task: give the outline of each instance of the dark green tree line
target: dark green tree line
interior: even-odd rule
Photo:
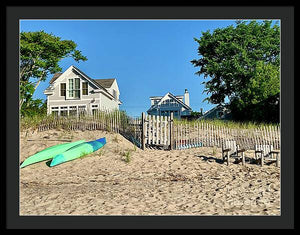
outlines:
[[[210,80],[204,82],[205,86],[205,92],[209,95],[205,100],[214,104],[223,104],[228,106],[232,113],[233,119],[238,120],[264,121],[271,122],[279,122],[279,105],[280,83],[280,29],[278,24],[272,24],[272,21],[265,21],[261,22],[253,21],[237,21],[235,26],[229,26],[225,28],[218,28],[211,33],[210,31],[202,32],[201,39],[193,38],[199,44],[198,51],[199,59],[195,59],[190,62],[200,70],[195,73],[199,75],[204,75],[204,78]]]

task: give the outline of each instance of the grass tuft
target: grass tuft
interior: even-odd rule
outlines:
[[[131,151],[127,150],[128,151],[123,152],[123,154],[122,154],[124,158],[124,160],[127,164],[128,163],[131,161]]]

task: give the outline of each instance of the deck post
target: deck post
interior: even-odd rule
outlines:
[[[172,150],[174,147],[173,139],[174,141],[173,134],[173,112],[171,112],[170,115],[170,126],[169,124],[170,132],[170,149]]]
[[[276,166],[279,167],[279,153],[276,153]]]
[[[146,113],[142,112],[142,131],[141,135],[142,134],[141,138],[142,150],[146,149],[145,148],[145,130],[146,132],[145,123],[145,114]]]
[[[245,156],[243,151],[242,154],[242,165],[245,165]]]

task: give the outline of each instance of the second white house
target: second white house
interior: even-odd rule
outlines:
[[[173,113],[174,117],[179,119],[183,117],[185,117],[191,115],[192,110],[190,106],[190,102],[189,93],[187,89],[185,89],[184,95],[174,95],[169,92],[163,96],[152,96],[150,97],[151,103],[151,107],[147,110],[147,114],[152,115],[166,116],[170,116],[171,113]]]

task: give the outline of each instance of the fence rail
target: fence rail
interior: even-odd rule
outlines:
[[[41,121],[40,125],[37,128],[38,131],[45,131],[51,129],[61,127],[59,128],[70,130],[102,130],[111,131],[117,133],[124,129],[129,122],[128,118],[120,111],[115,111],[111,112],[107,111],[100,111],[96,110],[91,116],[86,114],[75,116],[56,116],[48,117]]]
[[[254,149],[256,145],[272,145],[274,149],[280,149],[280,126],[261,126],[254,128],[233,128],[214,124],[203,121],[183,122],[174,122],[173,117],[163,116],[153,116],[142,113],[141,117],[134,118],[128,117],[125,113],[118,111],[113,112],[96,110],[92,115],[85,115],[47,118],[40,123],[38,127],[38,131],[43,131],[60,127],[69,130],[103,130],[121,134],[136,145],[142,149],[154,147],[154,146],[172,149],[182,149],[198,147],[222,147],[222,143],[226,140],[235,140],[240,147],[247,150]]]
[[[239,128],[231,128],[223,126],[220,126],[208,123],[197,121],[197,122],[182,124],[174,124],[173,132],[174,136],[174,143],[175,149],[181,149],[197,147],[222,147],[222,143],[226,140],[235,140],[240,147],[249,150],[254,149],[256,145],[273,145],[274,149],[280,149],[280,126],[262,126],[254,128],[245,129]]]
[[[170,140],[170,136],[171,132],[170,125],[171,118],[166,116],[143,115],[145,125],[144,126],[144,140],[145,146],[155,146],[153,145],[160,146],[166,146],[170,145],[171,141]]]

